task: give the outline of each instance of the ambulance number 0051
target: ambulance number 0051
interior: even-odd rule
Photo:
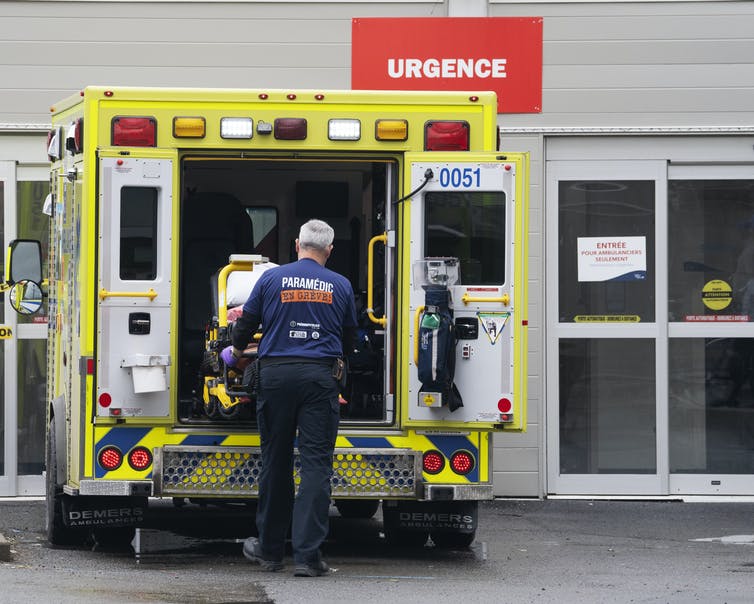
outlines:
[[[450,168],[445,167],[440,170],[439,179],[441,187],[445,188],[449,187],[458,188],[462,188],[479,187],[481,180],[481,171],[479,167],[473,168],[469,167],[459,168],[458,167]]]

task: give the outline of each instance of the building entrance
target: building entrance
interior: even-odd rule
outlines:
[[[46,299],[39,314],[22,316],[13,311],[6,294],[0,315],[0,410],[0,496],[39,495],[44,493],[43,479],[45,444],[45,401],[47,308]],[[16,162],[0,162],[0,215],[2,222],[0,235],[3,252],[10,240],[17,238],[32,238],[47,242],[48,218],[40,210],[49,190],[47,166],[17,166]],[[45,244],[43,251],[46,257],[47,250]]]
[[[548,264],[547,300],[548,347],[548,492],[555,494],[676,495],[754,495],[754,261],[754,180],[749,166],[677,165],[668,158],[633,161],[550,161],[547,166],[548,248],[557,251]]]

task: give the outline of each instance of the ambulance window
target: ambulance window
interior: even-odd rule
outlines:
[[[157,208],[158,192],[156,188],[136,187],[122,187],[121,192],[120,223],[120,280],[154,280],[157,275]]]
[[[425,219],[425,256],[444,256],[457,257],[460,262],[461,282],[465,284],[496,285],[505,283],[505,194],[501,192],[428,192],[425,197],[426,204]]]

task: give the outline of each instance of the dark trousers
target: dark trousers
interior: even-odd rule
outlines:
[[[263,557],[272,560],[283,560],[288,527],[291,527],[294,558],[295,563],[316,564],[320,561],[320,546],[328,534],[333,455],[339,420],[338,386],[329,365],[293,363],[261,367],[257,402],[257,417],[261,439],[262,464],[259,479],[259,502],[256,520]],[[294,441],[297,446],[301,465],[298,491],[294,501],[293,457]]]

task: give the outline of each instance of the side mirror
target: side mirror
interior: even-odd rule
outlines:
[[[14,284],[23,280],[34,282],[38,284],[42,281],[42,260],[41,245],[39,241],[33,240],[18,239],[12,241],[9,246],[8,255],[8,263],[6,277],[7,284]]]
[[[42,306],[43,298],[42,290],[39,284],[30,280],[22,280],[16,282],[11,288],[9,292],[10,302],[14,310],[20,314],[25,315],[29,315],[37,313]]]

